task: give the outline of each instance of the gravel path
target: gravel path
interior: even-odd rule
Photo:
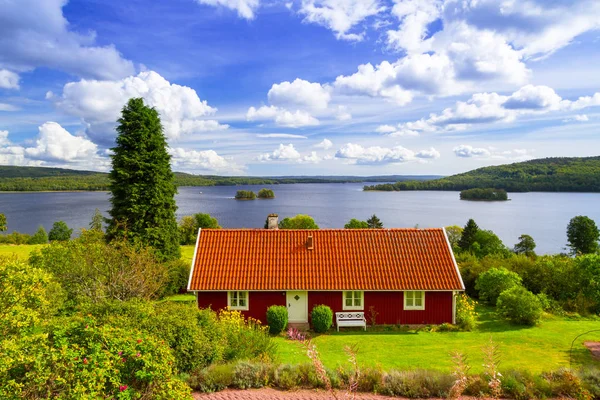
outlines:
[[[220,392],[210,394],[198,393],[194,393],[194,400],[227,400],[238,399],[261,400],[289,400],[293,399],[308,400],[323,400],[334,399],[330,394],[322,390],[318,391],[312,390],[284,391],[280,391],[268,388],[263,389],[241,390],[227,390]],[[372,394],[356,394],[356,400],[390,400],[390,397]],[[345,397],[344,392],[339,392],[338,399],[351,399],[351,397]]]

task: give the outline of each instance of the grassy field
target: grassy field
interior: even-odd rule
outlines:
[[[375,332],[349,331],[317,336],[314,341],[326,366],[334,369],[339,365],[347,365],[347,356],[344,351],[345,345],[356,345],[358,349],[358,360],[361,365],[379,366],[385,370],[394,369],[432,369],[448,372],[452,367],[450,353],[457,351],[467,355],[473,372],[481,372],[483,362],[482,347],[489,343],[490,337],[499,345],[501,359],[500,370],[520,369],[537,373],[569,366],[569,350],[572,340],[579,334],[595,329],[600,329],[600,319],[571,319],[551,316],[545,319],[539,326],[528,328],[516,327],[495,319],[494,313],[489,308],[481,308],[479,328],[472,332]],[[298,347],[297,343],[277,337],[279,360],[285,363],[301,363],[309,361],[304,352]],[[600,332],[595,332],[578,339],[573,350],[573,366],[595,365],[600,368],[600,362],[593,359],[590,353],[582,344],[584,340],[600,340]]]

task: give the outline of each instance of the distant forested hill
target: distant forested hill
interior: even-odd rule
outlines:
[[[397,182],[393,184],[385,184],[365,186],[364,190],[394,191],[411,190],[461,190],[475,188],[487,188],[504,189],[510,192],[526,192],[530,191],[551,192],[600,192],[600,157],[587,157],[583,158],[551,158],[539,159],[505,165],[485,167],[464,173],[434,180]]]
[[[58,168],[6,166],[0,166],[0,191],[96,191],[107,190],[109,185],[108,174],[91,171],[82,171]],[[181,186],[211,186],[220,185],[224,186],[243,185],[267,185],[295,183],[328,183],[351,182],[386,182],[410,180],[434,179],[440,176],[404,176],[400,175],[359,177],[353,176],[328,176],[312,177],[306,176],[284,177],[228,177],[212,175],[195,175],[179,172],[175,172],[176,185]]]

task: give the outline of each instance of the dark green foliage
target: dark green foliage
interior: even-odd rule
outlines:
[[[478,226],[473,219],[469,219],[467,223],[463,229],[461,237],[458,242],[458,246],[461,250],[466,251],[470,250],[471,247],[475,241],[475,235],[479,230]]]
[[[89,226],[90,230],[94,230],[96,231],[103,232],[103,228],[104,218],[98,208],[96,208],[93,216]]]
[[[240,361],[233,367],[233,376],[232,385],[237,388],[240,389],[261,388],[269,384],[271,380],[272,370],[272,366],[264,363],[253,363],[245,361]]]
[[[258,191],[258,198],[265,199],[270,199],[275,198],[275,196],[273,190],[264,188]]]
[[[1,213],[0,214],[0,232],[3,232],[7,230],[8,229],[7,224],[7,220],[5,215]]]
[[[349,222],[344,225],[345,230],[346,229],[366,229],[369,227],[367,222],[359,220],[352,218]]]
[[[299,214],[291,218],[287,217],[279,222],[279,229],[319,229],[319,226],[315,222],[313,218],[307,215]]]
[[[328,331],[333,324],[333,313],[330,307],[326,305],[318,305],[313,308],[311,314],[311,318],[312,326],[315,332],[319,333],[323,333]]]
[[[501,268],[493,268],[481,274],[477,280],[475,288],[479,293],[479,298],[488,302],[493,305],[495,305],[501,293],[513,287],[521,285],[522,280],[519,275],[503,267]]]
[[[187,286],[189,278],[190,270],[190,265],[188,262],[181,260],[175,260],[167,263],[168,275],[168,280],[164,286],[163,296],[167,296],[176,294],[181,293],[185,293]]]
[[[112,169],[109,175],[112,208],[109,212],[110,216],[107,234],[109,239],[125,238],[131,242],[137,242],[155,248],[159,257],[165,260],[172,260],[180,258],[180,251],[177,224],[175,216],[176,206],[174,197],[177,192],[170,164],[170,156],[167,151],[167,145],[158,113],[155,109],[145,106],[142,98],[134,98],[122,109],[122,117],[118,120],[116,145],[112,150]]]
[[[413,398],[445,398],[453,384],[455,379],[450,375],[435,371],[416,370],[412,371],[392,371],[384,378],[381,392],[387,395],[400,397]]]
[[[534,240],[531,236],[526,234],[522,234],[519,238],[519,242],[515,245],[513,251],[517,254],[523,254],[530,257],[534,257],[536,255],[534,251],[536,244]]]
[[[28,244],[44,244],[48,243],[49,239],[48,235],[45,230],[43,226],[40,225],[40,226],[33,236],[29,239]]]
[[[497,254],[503,256],[508,256],[510,252],[508,248],[503,243],[498,236],[489,230],[483,230],[479,229],[474,236],[474,241],[469,250],[476,256],[480,258],[492,254]]]
[[[48,235],[49,241],[66,241],[70,240],[73,230],[69,228],[67,224],[63,221],[58,221],[53,224],[53,226]]]
[[[179,223],[178,230],[179,228],[180,242],[183,245],[190,245],[195,244],[197,237],[198,229],[220,229],[221,227],[218,223],[217,219],[205,213],[198,213],[191,216],[184,216]]]
[[[539,322],[543,311],[541,302],[535,295],[520,285],[516,285],[502,292],[497,299],[497,311],[499,315],[515,324],[522,325],[528,325],[532,326]]]
[[[587,216],[576,216],[570,220],[567,229],[568,246],[571,248],[571,254],[588,254],[596,252],[598,249],[598,241],[600,238],[600,232],[595,222]]]
[[[28,244],[31,238],[31,235],[17,232],[16,231],[14,232],[9,233],[11,234],[0,235],[0,244],[16,244],[14,245]]]
[[[253,191],[239,190],[236,192],[235,199],[242,200],[253,200],[256,198],[256,194]]]
[[[588,255],[577,257],[575,260],[575,266],[580,275],[581,287],[582,292],[585,297],[594,303],[592,306],[596,313],[600,312],[600,254],[588,254]]]
[[[379,218],[374,214],[366,221],[369,229],[379,229],[383,228],[383,224]]]
[[[460,200],[471,200],[494,201],[504,201],[508,200],[507,192],[503,189],[492,189],[488,188],[484,189],[480,188],[474,188],[460,191]]]
[[[404,181],[391,184],[382,184],[364,187],[365,190],[398,191],[407,190],[462,190],[474,188],[492,188],[503,189],[510,192],[526,192],[530,191],[551,192],[600,192],[600,157],[574,158],[551,158],[539,159],[505,165],[485,167],[464,173],[433,180],[421,181]]]
[[[270,333],[276,335],[282,332],[286,329],[288,322],[288,312],[286,307],[284,306],[273,305],[268,308],[266,315]]]
[[[300,386],[301,382],[301,377],[299,369],[293,365],[286,364],[279,366],[275,371],[274,378],[274,382],[277,387],[284,390],[291,390]]]

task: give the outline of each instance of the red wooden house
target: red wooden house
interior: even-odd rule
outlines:
[[[455,295],[465,289],[450,245],[444,229],[362,229],[280,230],[276,229],[224,229],[199,231],[187,290],[196,293],[198,307],[218,309],[229,307],[261,321],[266,321],[266,309],[272,305],[287,305],[290,323],[309,323],[309,313],[315,305],[326,304],[335,312],[351,311],[364,311],[368,320],[372,309],[377,313],[376,324],[437,324],[455,322]],[[269,226],[277,227],[274,221]]]

